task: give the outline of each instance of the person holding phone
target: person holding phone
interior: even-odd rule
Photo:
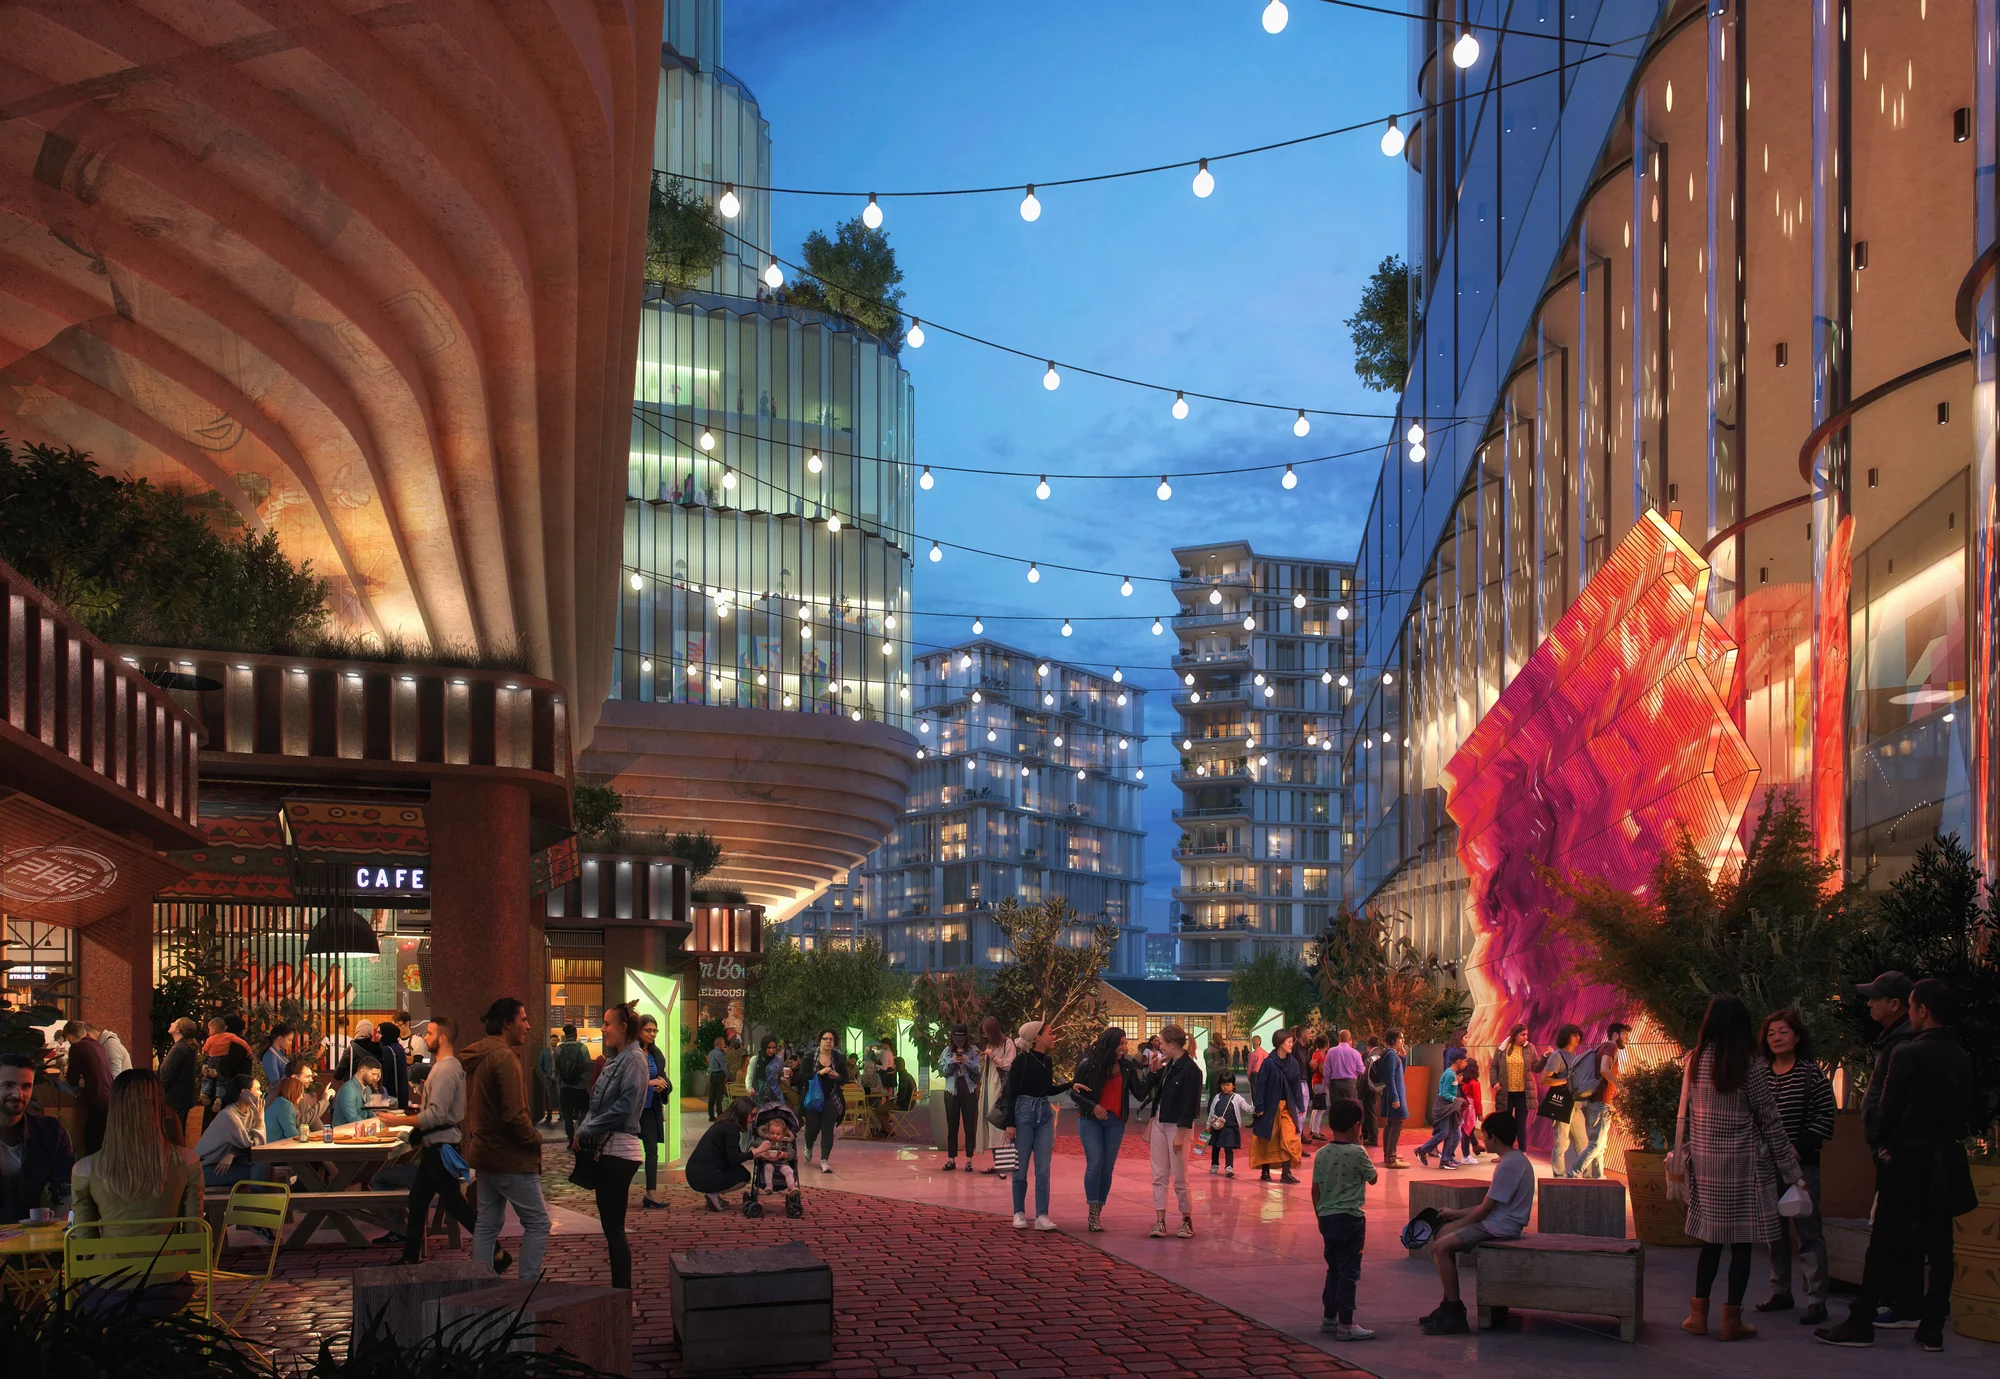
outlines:
[[[827,1028],[820,1033],[814,1050],[800,1062],[793,1075],[794,1086],[800,1095],[807,1157],[824,1173],[832,1172],[829,1161],[835,1131],[844,1118],[845,1107],[843,1089],[847,1074],[846,1058],[836,1047],[835,1031]],[[814,1146],[817,1141],[819,1148],[814,1160]]]

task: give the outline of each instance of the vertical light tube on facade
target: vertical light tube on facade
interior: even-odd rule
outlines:
[[[1710,0],[1708,31],[1708,73],[1706,107],[1706,283],[1707,510],[1703,540],[1742,517],[1740,476],[1745,419],[1743,388],[1743,338],[1747,328],[1747,303],[1743,273],[1743,218],[1739,210],[1743,195],[1743,62],[1740,0]],[[1727,547],[1728,580],[1711,580],[1711,608],[1717,610],[1725,597],[1731,605],[1742,596],[1745,541],[1741,536]]]
[[[1971,529],[1968,534],[1971,579],[1968,652],[1970,729],[1969,814],[1972,855],[1990,883],[2000,879],[2000,779],[1996,779],[1996,747],[2000,747],[2000,403],[1996,403],[1996,387],[2000,387],[2000,343],[1996,343],[1996,317],[2000,317],[2000,281],[1990,272],[1974,306],[1972,342],[1975,370]],[[2000,0],[1975,0],[1974,102],[1976,153],[1974,160],[1975,242],[1982,257],[2000,241],[2000,97]]]

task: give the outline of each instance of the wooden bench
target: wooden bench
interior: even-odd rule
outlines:
[[[832,1359],[833,1294],[831,1270],[801,1242],[773,1248],[690,1251],[670,1255],[670,1303],[675,1332],[681,1343],[683,1372],[690,1375],[738,1370],[745,1367],[794,1367],[829,1363]]]
[[[1537,1182],[1537,1230],[1544,1235],[1573,1235],[1623,1239],[1626,1235],[1626,1192],[1624,1183],[1611,1179],[1571,1179],[1550,1177]]]
[[[1643,1242],[1592,1236],[1538,1234],[1482,1244],[1474,1251],[1477,1274],[1477,1327],[1490,1330],[1514,1307],[1561,1313],[1609,1316],[1618,1320],[1620,1340],[1633,1343],[1643,1314],[1645,1256]]]
[[[1420,1179],[1408,1182],[1409,1215],[1412,1220],[1426,1208],[1449,1209],[1462,1209],[1476,1206],[1485,1196],[1488,1185],[1484,1182],[1474,1182],[1455,1179]],[[1407,1252],[1410,1259],[1428,1259],[1428,1247]]]

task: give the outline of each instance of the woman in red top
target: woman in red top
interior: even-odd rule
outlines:
[[[1085,1156],[1084,1188],[1089,1211],[1088,1230],[1101,1232],[1100,1215],[1108,1194],[1140,1070],[1130,1054],[1130,1043],[1122,1028],[1108,1027],[1078,1061],[1071,1090],[1079,1114],[1079,1132]]]
[[[1324,1075],[1324,1065],[1328,1047],[1327,1035],[1321,1034],[1315,1040],[1309,1063],[1309,1108],[1303,1139],[1327,1138],[1322,1134],[1328,1105]]]

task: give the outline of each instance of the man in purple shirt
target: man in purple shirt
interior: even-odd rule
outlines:
[[[1328,1107],[1341,1100],[1359,1101],[1359,1081],[1364,1071],[1364,1061],[1360,1052],[1353,1047],[1351,1031],[1339,1030],[1336,1044],[1327,1051],[1324,1062],[1324,1074]]]

